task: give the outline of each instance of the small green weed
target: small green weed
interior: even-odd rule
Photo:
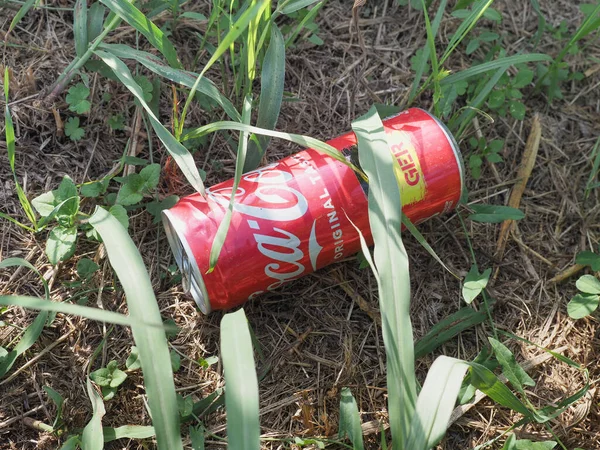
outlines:
[[[106,401],[111,400],[115,395],[119,386],[124,383],[127,377],[127,374],[118,368],[118,363],[113,360],[108,363],[106,367],[97,370],[89,374],[92,381],[94,381],[97,385],[101,387],[103,398]]]
[[[570,317],[574,319],[580,319],[589,316],[598,308],[600,301],[600,282],[594,275],[583,275],[576,281],[576,286],[579,291],[570,301],[567,306],[567,311]],[[589,251],[583,251],[578,254],[576,258],[576,263],[590,267],[595,272],[600,271],[600,254]]]

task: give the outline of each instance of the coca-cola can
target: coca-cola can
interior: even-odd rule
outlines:
[[[272,164],[244,174],[236,191],[231,223],[215,269],[209,272],[209,257],[217,230],[227,211],[234,180],[229,180],[207,189],[206,197],[196,194],[183,198],[172,208],[162,212],[167,237],[182,275],[184,291],[190,292],[202,313],[232,308],[330,264],[356,254],[360,249],[359,235],[351,221],[359,228],[370,246],[372,241],[368,218],[367,184],[349,166],[314,149],[307,149]],[[457,145],[451,134],[441,122],[424,110],[413,108],[383,120],[390,150],[399,161],[403,211],[414,224],[452,210],[460,200],[463,184],[463,164]],[[355,133],[350,132],[327,142],[357,165],[358,161]]]

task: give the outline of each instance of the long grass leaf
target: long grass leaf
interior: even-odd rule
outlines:
[[[16,153],[14,125],[8,104],[9,104],[9,87],[10,83],[9,76],[9,70],[6,66],[4,74],[5,120],[5,133],[6,145],[10,169],[12,173],[19,201],[27,217],[36,229],[36,218],[30,203],[25,194],[18,181],[15,169],[15,157]]]
[[[426,44],[429,49],[429,54],[431,61],[432,76],[434,87],[434,93],[433,97],[434,109],[437,116],[441,115],[440,107],[441,107],[440,101],[441,97],[440,76],[440,72],[438,58],[435,45],[435,34],[432,29],[426,4],[425,5],[425,0],[421,0],[424,15],[426,30],[427,40]]]
[[[89,377],[87,377],[86,384],[87,392],[91,402],[93,411],[91,420],[88,423],[84,428],[81,438],[81,444],[82,450],[102,450],[104,446],[102,423],[102,419],[106,412],[102,398],[93,387]]]
[[[3,357],[0,358],[0,378],[6,375],[12,367],[17,358],[32,346],[38,339],[45,325],[48,318],[48,312],[41,312],[27,328],[20,339],[18,343],[13,350]]]
[[[11,257],[0,261],[0,269],[11,267],[24,267],[29,269],[36,273],[40,279],[44,287],[45,295],[47,300],[50,300],[49,288],[46,280],[40,272],[30,263],[26,260],[22,258],[16,257]]]
[[[155,436],[155,432],[154,427],[150,426],[126,425],[115,428],[107,427],[103,427],[103,439],[105,443],[124,438],[135,439],[143,439],[153,437]]]
[[[125,64],[111,53],[98,50],[95,53],[110,67],[119,79],[134,95],[147,112],[151,124],[158,137],[164,145],[175,161],[190,184],[199,192],[204,196],[204,186],[199,172],[192,156],[186,148],[179,142],[174,137],[160,122],[144,99],[143,91],[134,79],[131,73]]]
[[[210,133],[223,130],[231,130],[248,132],[282,139],[293,142],[299,145],[317,150],[347,165],[360,174],[362,172],[359,168],[347,161],[340,151],[334,147],[317,139],[307,136],[288,133],[264,129],[236,122],[225,121],[216,122],[191,130],[180,138],[182,141],[203,136]]]
[[[445,356],[440,356],[435,360],[428,373],[424,384],[417,400],[416,413],[412,420],[411,430],[407,442],[406,448],[413,450],[425,450],[434,447],[444,436],[451,415],[465,374],[469,367],[465,362]]]
[[[428,333],[415,344],[415,358],[417,359],[430,353],[462,332],[485,321],[487,317],[486,313],[481,311],[477,311],[470,307],[465,307],[446,317],[434,325]]]
[[[284,39],[278,27],[273,23],[271,26],[271,39],[263,62],[263,66],[261,70],[261,92],[260,96],[257,122],[255,126],[266,129],[274,129],[276,125],[279,115],[283,97],[285,68],[285,48]],[[243,171],[245,172],[256,169],[259,165],[265,152],[270,140],[268,136],[258,136],[258,143],[253,140],[250,141],[246,160]]]
[[[88,26],[87,22],[88,20],[87,0],[77,0],[75,4],[74,13],[73,31],[75,44],[76,53],[78,57],[82,57],[87,50],[88,44]]]
[[[177,57],[177,53],[174,46],[159,28],[152,22],[138,9],[131,3],[126,0],[99,0],[111,10],[148,39],[148,40],[166,59],[171,66],[180,69],[181,65]]]
[[[280,2],[277,7],[277,11],[285,15],[293,13],[314,3],[319,0],[290,0],[286,1]]]
[[[96,1],[90,7],[88,11],[87,24],[87,37],[88,43],[96,39],[100,34],[102,32],[104,20],[104,16],[106,12],[106,8],[100,3]]]
[[[531,0],[532,7],[538,16],[538,27],[535,35],[533,40],[534,44],[534,48],[538,46],[546,27],[546,20],[541,10],[538,0]]]
[[[130,326],[134,323],[141,325],[152,326],[159,329],[163,328],[162,323],[151,323],[147,321],[134,320],[131,318],[122,314],[106,310],[67,303],[51,302],[37,297],[19,296],[15,295],[13,296],[0,296],[0,305],[14,305],[23,307],[29,309],[58,312],[66,314],[76,315],[82,317],[103,322],[126,326]]]
[[[469,104],[467,108],[461,114],[457,119],[451,119],[449,128],[454,131],[458,126],[458,131],[456,131],[455,136],[459,139],[462,135],[462,134],[473,118],[476,113],[476,109],[480,107],[486,100],[502,76],[510,66],[506,65],[498,69],[473,100]]]
[[[135,322],[132,326],[132,332],[141,363],[145,386],[157,440],[158,447],[173,450],[183,449],[180,434],[180,423],[169,350],[164,329],[142,326]],[[103,208],[97,208],[89,222],[101,236],[107,251],[109,260],[125,292],[130,317],[137,321],[148,320],[161,323],[161,316],[147,271],[136,246],[118,220]]]
[[[409,93],[408,104],[412,103],[417,95],[421,81],[426,69],[431,53],[431,49],[428,42],[422,49],[421,56],[416,66],[414,79]],[[439,28],[448,0],[442,0],[439,6],[435,17],[431,25],[431,32],[433,36],[437,36]]]
[[[341,392],[340,401],[340,412],[338,437],[341,439],[348,437],[352,443],[354,450],[363,450],[364,446],[362,432],[360,416],[356,401],[349,388],[344,387]]]
[[[260,16],[266,7],[270,4],[269,0],[260,0],[252,7],[243,12],[235,23],[231,26],[229,31],[221,41],[206,64],[193,85],[183,108],[180,120],[180,127],[178,135],[182,134],[183,127],[188,110],[200,82],[205,73],[224,53],[228,51],[230,47],[235,41],[246,29],[251,21]]]
[[[19,9],[17,13],[12,20],[9,26],[9,28],[5,36],[7,36],[17,25],[29,11],[34,5],[36,0],[27,0]]]
[[[588,178],[585,188],[584,199],[588,198],[592,188],[593,188],[593,182],[595,178],[598,174],[600,170],[600,136],[596,142],[592,150],[590,158],[593,161],[592,165],[592,169]]]
[[[462,41],[475,26],[479,20],[492,3],[495,0],[480,0],[474,7],[470,14],[464,20],[453,35],[443,55],[440,59],[439,64],[443,65],[444,63]]]
[[[229,229],[234,207],[236,193],[243,173],[243,169],[248,147],[248,133],[242,131],[239,138],[234,177],[229,204],[225,216],[219,225],[211,247],[209,258],[209,273],[213,270],[216,264]],[[242,115],[242,123],[248,124],[251,117],[251,101],[249,96],[245,97]]]
[[[321,8],[325,3],[325,0],[321,1],[314,6],[309,11],[304,17],[298,24],[287,38],[285,42],[285,47],[288,48],[292,44],[293,44],[296,38],[299,34],[304,28],[318,13]]]
[[[537,54],[529,54],[517,55],[501,58],[488,62],[476,65],[447,77],[442,80],[441,85],[450,85],[490,71],[513,65],[531,62],[547,61],[551,61],[552,59],[549,55],[536,53]]]
[[[258,386],[250,335],[246,317],[242,308],[234,313],[226,314],[221,321],[221,352],[226,384],[226,399],[228,447],[237,450],[258,450],[260,445],[259,405]]]
[[[414,374],[414,355],[412,329],[410,318],[410,283],[408,259],[401,237],[401,218],[402,210],[400,190],[393,167],[393,156],[389,148],[382,122],[377,113],[373,106],[366,115],[353,122],[352,127],[357,137],[359,152],[359,160],[369,179],[369,221],[375,244],[374,253],[374,262],[379,274],[378,287],[384,342],[386,350],[387,365],[388,406],[394,449],[405,449],[405,440],[408,436],[416,402],[416,382]]]
[[[98,48],[105,50],[122,59],[134,59],[156,74],[181,85],[191,88],[198,76],[198,74],[180,69],[173,68],[164,63],[160,58],[150,53],[133,49],[127,45],[121,44],[107,44],[103,43]],[[241,121],[241,116],[235,107],[218,89],[213,82],[206,78],[202,78],[197,87],[199,92],[209,97],[222,107],[226,114],[234,121]]]

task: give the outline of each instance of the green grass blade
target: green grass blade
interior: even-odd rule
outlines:
[[[441,116],[440,105],[441,94],[440,79],[440,70],[435,44],[435,34],[432,29],[425,0],[421,0],[424,15],[426,30],[427,40],[426,44],[429,49],[429,54],[431,61],[431,65],[434,88],[434,93],[433,97],[434,109],[437,116]]]
[[[369,220],[375,244],[374,253],[375,265],[379,274],[378,287],[384,342],[386,350],[387,364],[388,408],[395,449],[404,449],[416,403],[416,382],[414,374],[414,355],[412,329],[410,318],[410,283],[408,259],[401,237],[401,218],[402,210],[400,190],[393,167],[393,156],[389,148],[382,122],[373,106],[366,115],[353,122],[352,127],[357,137],[360,163],[369,178]]]
[[[321,1],[311,8],[311,9],[306,15],[300,22],[293,31],[287,38],[285,42],[285,48],[287,48],[292,44],[293,44],[296,38],[303,29],[304,29],[305,25],[309,23],[318,13],[321,8],[325,3],[325,1]]]
[[[125,425],[117,428],[107,427],[103,427],[103,439],[105,443],[124,438],[133,439],[144,439],[156,436],[155,433],[154,427],[150,426]]]
[[[285,15],[290,14],[308,6],[309,6],[319,0],[287,0],[289,1],[280,2],[277,7],[278,12]]]
[[[78,447],[79,442],[80,444],[80,438],[78,435],[74,435],[69,437],[60,448],[60,450],[76,450]]]
[[[241,131],[239,139],[234,178],[229,204],[225,215],[218,228],[211,247],[209,259],[209,273],[213,270],[216,264],[229,229],[235,202],[235,196],[243,173],[243,169],[248,147],[248,133]],[[248,124],[251,118],[251,103],[250,96],[247,96],[244,101],[242,117],[242,122]]]
[[[462,332],[472,327],[482,323],[486,320],[487,316],[486,312],[482,311],[477,311],[470,307],[465,307],[438,322],[426,335],[415,344],[415,358],[417,359],[430,353]]]
[[[546,20],[543,14],[542,14],[538,0],[531,0],[532,7],[538,16],[538,28],[535,35],[533,40],[534,44],[534,48],[538,46],[546,27]]]
[[[530,386],[535,386],[535,383],[517,362],[512,352],[503,344],[499,341],[491,337],[487,337],[493,349],[495,356],[502,368],[503,373],[514,388],[523,395],[525,394],[523,385]]]
[[[27,0],[20,8],[15,16],[10,23],[9,28],[5,36],[7,36],[18,24],[34,5],[36,0]]]
[[[88,307],[75,304],[52,302],[36,297],[20,296],[0,296],[0,305],[14,305],[36,310],[57,312],[79,316],[103,322],[126,326],[130,326],[134,323],[141,325],[149,325],[157,328],[162,329],[162,323],[157,323],[151,324],[146,321],[141,321],[133,320],[129,317],[118,313],[97,308]]]
[[[204,186],[201,178],[192,156],[186,148],[179,142],[172,135],[160,122],[144,99],[142,90],[133,78],[132,74],[124,63],[113,55],[99,50],[95,52],[113,71],[119,79],[134,95],[147,112],[151,124],[158,137],[164,145],[175,161],[190,184],[199,192],[204,196]]]
[[[76,53],[78,57],[82,57],[87,50],[89,41],[88,40],[87,23],[88,19],[87,0],[76,0],[74,11],[73,31],[75,44]]]
[[[593,147],[592,152],[590,158],[593,162],[592,165],[592,169],[585,187],[584,199],[587,199],[593,187],[593,183],[595,178],[598,174],[600,170],[600,136],[596,142],[595,146]]]
[[[533,419],[533,414],[528,409],[510,390],[505,384],[500,381],[496,375],[484,366],[476,363],[470,362],[468,364],[471,369],[471,384],[484,393],[497,403],[503,406],[511,409],[522,414],[529,419]]]
[[[551,61],[552,59],[549,55],[536,53],[538,54],[529,54],[517,55],[496,59],[496,60],[480,64],[451,75],[442,80],[441,85],[450,85],[490,71],[513,65],[531,62],[547,61]]]
[[[279,115],[283,97],[285,68],[285,48],[284,39],[277,26],[273,23],[271,27],[271,39],[265,56],[261,73],[261,91],[259,103],[257,123],[258,127],[271,130],[275,128]],[[243,170],[245,172],[256,169],[259,166],[270,140],[269,136],[258,136],[258,145],[253,139],[250,143],[246,160]]]
[[[150,53],[137,50],[123,44],[106,44],[102,43],[99,48],[105,50],[122,59],[133,59],[158,75],[184,86],[191,88],[198,76],[198,74],[180,69],[173,68],[164,63],[160,58]],[[199,92],[209,97],[222,107],[226,114],[234,121],[241,121],[241,116],[235,107],[217,88],[212,81],[203,77],[197,87]]]
[[[86,384],[87,392],[91,402],[93,411],[91,420],[88,423],[83,430],[81,438],[81,446],[82,450],[101,450],[104,448],[103,441],[102,419],[106,412],[102,398],[93,387],[89,377],[87,377]]]
[[[133,323],[132,332],[142,366],[145,387],[156,435],[158,447],[173,450],[183,449],[180,434],[180,423],[168,345],[164,329],[143,326]],[[97,208],[90,219],[90,223],[102,238],[111,264],[125,292],[130,316],[137,321],[148,320],[155,322],[162,322],[158,306],[149,277],[139,252],[123,226],[105,209]]]
[[[231,27],[229,31],[221,41],[209,60],[199,75],[191,89],[181,114],[178,136],[182,134],[183,127],[189,107],[199,84],[204,74],[224,53],[228,51],[230,47],[235,41],[246,29],[250,22],[261,15],[266,7],[270,4],[270,0],[260,0],[252,7],[246,10]]]
[[[463,111],[457,120],[451,120],[449,128],[454,131],[457,127],[459,123],[458,130],[455,134],[456,138],[461,138],[462,134],[471,121],[475,116],[477,108],[481,107],[502,76],[510,66],[506,65],[496,71],[494,74],[477,95],[470,103],[467,109]]]
[[[181,68],[174,46],[158,27],[152,22],[138,9],[131,3],[126,0],[99,0],[111,10],[148,39],[148,40],[166,59],[171,66],[175,68]]]
[[[51,299],[50,298],[49,289],[47,282],[41,273],[30,263],[26,260],[22,258],[16,257],[11,257],[0,261],[0,269],[11,267],[24,267],[29,269],[36,273],[40,279],[44,287],[45,295],[47,300]]]
[[[360,169],[347,161],[340,151],[334,147],[317,139],[308,136],[293,134],[260,128],[236,122],[225,121],[216,122],[191,130],[180,138],[182,141],[203,136],[210,133],[223,130],[230,130],[241,131],[269,136],[282,139],[293,142],[299,145],[319,151],[347,165],[360,174],[363,172]]]
[[[253,355],[253,350],[245,312],[241,309],[234,313],[226,314],[221,321],[221,352],[226,384],[226,400],[228,444],[229,448],[237,450],[258,450],[260,446],[259,406],[258,385]]]
[[[416,415],[412,419],[412,424],[410,434],[408,438],[406,448],[413,450],[426,450],[435,446],[444,436],[451,415],[465,374],[469,367],[465,362],[445,356],[440,356],[435,360],[428,373],[424,384],[417,400]]]
[[[5,119],[5,135],[9,164],[13,177],[19,201],[27,217],[36,229],[36,218],[30,203],[25,194],[18,181],[15,169],[15,157],[16,153],[14,125],[8,104],[9,104],[9,71],[7,66],[4,73]]]
[[[349,388],[345,387],[341,390],[340,407],[339,430],[338,435],[339,439],[345,439],[347,436],[352,443],[354,450],[363,450],[364,446],[362,432],[360,415],[356,401]]]
[[[102,31],[104,22],[104,16],[106,12],[106,8],[100,3],[96,1],[90,7],[88,11],[87,22],[87,37],[88,43],[94,40],[99,36]]]
[[[189,431],[192,448],[192,450],[205,450],[205,444],[204,431],[201,425],[197,427],[190,426]]]
[[[20,222],[8,215],[4,213],[0,212],[0,218],[2,218],[32,233],[36,231],[32,228]]]
[[[6,375],[13,365],[17,358],[32,346],[36,342],[44,327],[48,318],[48,312],[41,312],[27,328],[16,346],[6,355],[0,359],[0,378]]]
[[[448,58],[474,27],[485,12],[493,2],[495,0],[480,0],[474,7],[470,15],[463,21],[454,34],[451,39],[446,50],[441,58],[439,62],[440,66],[443,65]]]
[[[584,21],[577,30],[568,43],[554,60],[553,65],[554,66],[559,64],[567,54],[573,46],[576,43],[588,34],[594,31],[598,27],[593,23],[598,19],[598,15],[600,12],[600,2],[588,17]]]
[[[431,48],[428,42],[423,48],[422,57],[419,59],[414,78],[409,95],[408,104],[412,103],[417,95],[422,78],[424,74],[431,55]],[[448,0],[442,0],[439,6],[435,17],[431,25],[431,32],[433,36],[437,36],[439,28]],[[425,15],[427,11],[425,7]]]

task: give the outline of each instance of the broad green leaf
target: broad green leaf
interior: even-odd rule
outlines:
[[[76,0],[74,10],[73,32],[74,36],[75,46],[77,56],[81,58],[87,50],[88,44],[88,25],[87,23],[88,19],[87,0]]]
[[[121,44],[103,44],[98,47],[120,58],[125,59],[133,59],[160,76],[187,87],[192,87],[198,76],[196,73],[170,67],[164,63],[161,59],[154,55],[143,51],[135,50],[128,46]],[[199,93],[207,96],[221,106],[226,113],[232,120],[237,121],[241,120],[241,116],[230,101],[225,97],[209,79],[203,77],[197,87]]]
[[[166,197],[161,201],[154,201],[150,202],[146,205],[146,209],[154,218],[152,222],[156,224],[161,223],[161,212],[172,207],[179,201],[179,197],[175,195],[171,195]]]
[[[517,440],[514,444],[514,450],[551,450],[555,448],[558,444],[554,441],[534,442],[530,440]]]
[[[418,396],[415,414],[411,419],[411,428],[406,445],[406,449],[428,449],[433,447],[441,440],[445,433],[465,374],[469,367],[465,362],[444,356],[440,356],[435,360],[428,373],[424,384]]]
[[[491,93],[488,99],[488,106],[492,109],[497,109],[504,105],[505,101],[505,94],[503,90],[496,90]]]
[[[91,104],[88,98],[90,94],[90,89],[86,87],[83,83],[78,83],[78,84],[69,88],[66,100],[69,105],[69,110],[70,110],[79,114],[84,114],[89,112]]]
[[[438,322],[423,338],[415,343],[415,358],[418,359],[425,355],[430,353],[462,332],[474,326],[484,322],[487,318],[486,311],[477,311],[470,307],[465,307]]]
[[[217,263],[218,259],[229,229],[234,207],[235,197],[243,171],[247,154],[248,140],[248,133],[241,131],[238,146],[238,147],[233,185],[227,210],[223,219],[219,225],[211,247],[209,258],[209,272],[213,270]],[[247,125],[251,117],[251,104],[250,97],[246,96],[244,103],[242,117],[243,123]]]
[[[121,224],[104,209],[98,207],[89,221],[102,237],[111,264],[126,294],[127,305],[131,319],[136,320],[132,326],[133,337],[140,357],[149,407],[156,433],[157,447],[173,450],[182,450],[179,416],[172,413],[178,409],[168,347],[160,313],[149,277],[137,248]],[[142,320],[148,320],[154,323],[161,323],[161,328],[138,325]]]
[[[363,450],[364,448],[360,416],[357,404],[349,388],[344,387],[341,392],[340,403],[340,412],[338,438],[343,439],[347,438],[352,442],[354,450]]]
[[[103,29],[104,17],[106,9],[100,2],[96,1],[89,7],[87,19],[87,35],[88,43],[94,40],[99,36]]]
[[[590,251],[583,251],[579,253],[578,252],[575,263],[588,266],[595,272],[600,271],[600,254],[595,253]]]
[[[190,438],[191,440],[192,450],[204,450],[205,446],[204,432],[204,428],[200,425],[195,427],[191,426],[189,428]]]
[[[118,220],[121,225],[127,230],[129,226],[129,218],[126,209],[121,205],[117,204],[109,207],[109,213]]]
[[[340,151],[334,147],[326,143],[312,137],[263,129],[237,122],[224,121],[220,122],[215,122],[192,130],[181,137],[182,141],[201,137],[210,133],[222,130],[233,130],[265,135],[290,141],[302,146],[319,151],[349,166],[359,173],[361,173],[360,169],[347,161]]]
[[[92,404],[92,417],[83,430],[81,438],[81,444],[82,450],[101,450],[104,448],[103,443],[103,438],[102,419],[106,412],[102,399],[93,387],[89,378],[86,381],[87,392]]]
[[[79,444],[80,444],[80,436],[78,435],[73,435],[75,436],[70,436],[64,443],[60,450],[75,450],[77,449]]]
[[[502,368],[503,373],[514,388],[521,393],[525,393],[523,386],[535,386],[535,383],[517,362],[512,352],[503,344],[497,340],[491,337],[487,337],[494,351],[495,356]]]
[[[120,80],[134,95],[147,112],[149,120],[153,128],[157,135],[177,164],[186,178],[197,191],[204,195],[204,187],[202,180],[192,156],[184,146],[174,138],[168,130],[162,125],[149,106],[143,99],[143,93],[141,89],[133,79],[131,73],[125,64],[113,55],[103,51],[94,52],[111,68]],[[112,2],[118,0],[103,0]]]
[[[532,82],[534,77],[534,71],[527,68],[521,68],[514,79],[512,83],[512,87],[518,89],[524,88]]]
[[[400,234],[402,209],[400,191],[393,168],[393,156],[390,151],[382,122],[373,106],[366,115],[354,121],[352,127],[357,137],[360,163],[369,178],[369,190],[368,197],[370,225],[375,245],[374,260],[378,276],[379,301],[382,318],[383,335],[387,360],[388,405],[391,431],[400,449],[406,448],[403,444],[408,436],[417,398],[414,371],[414,355],[412,329],[410,318],[410,283],[408,259]]]
[[[509,111],[512,117],[518,120],[524,120],[526,111],[526,107],[525,106],[522,102],[516,101],[511,101],[509,104]]]
[[[600,281],[595,277],[591,275],[583,275],[578,279],[576,283],[576,287],[582,292],[589,294],[600,294]]]
[[[312,4],[317,2],[319,0],[289,0],[287,1],[280,1],[277,6],[277,11],[285,15],[290,14],[308,6],[312,5]]]
[[[178,61],[176,49],[164,33],[139,10],[131,3],[126,0],[99,0],[111,10],[148,39],[148,40],[166,59],[172,68],[181,68],[180,62]]]
[[[64,128],[66,136],[68,137],[73,141],[77,141],[83,138],[85,134],[85,130],[80,127],[80,122],[79,117],[70,117],[65,124],[65,128]]]
[[[250,335],[246,317],[242,308],[237,312],[224,315],[221,324],[221,352],[227,392],[225,400],[226,404],[228,445],[231,449],[242,450],[258,450],[260,446],[259,406],[258,385]]]
[[[150,426],[126,425],[117,428],[107,427],[103,427],[103,439],[105,443],[114,441],[120,439],[144,439],[154,437],[155,433],[154,427]]]
[[[99,386],[104,387],[110,386],[112,378],[111,371],[107,368],[101,368],[92,372],[89,376],[91,380]]]
[[[491,268],[487,269],[481,274],[478,271],[476,265],[473,265],[465,278],[462,290],[463,298],[467,304],[471,304],[474,299],[483,291],[487,285],[491,274]]]
[[[94,182],[83,184],[80,188],[80,192],[81,196],[86,197],[94,198],[99,196],[100,194],[104,194],[106,190],[108,183],[101,181],[94,181]]]
[[[177,397],[178,405],[178,410],[181,417],[185,417],[192,414],[193,408],[193,399],[189,396],[184,397],[178,393]]]
[[[117,196],[116,202],[121,205],[128,206],[137,204],[143,199],[144,195],[147,191],[145,188],[145,182],[141,175],[136,173],[128,175],[125,182],[120,189]]]
[[[81,258],[77,263],[76,268],[78,276],[83,279],[87,279],[91,277],[99,268],[98,264],[97,264],[92,260],[88,258]]]
[[[441,81],[441,85],[446,85],[451,84],[471,78],[471,77],[483,74],[493,70],[496,70],[508,65],[509,66],[528,62],[551,61],[551,57],[545,54],[524,54],[522,55],[518,55],[500,58],[492,61],[476,65],[445,78]]]
[[[522,414],[529,419],[533,419],[533,415],[521,401],[512,393],[508,387],[497,378],[497,376],[483,365],[471,362],[469,363],[472,383],[475,387],[487,395],[493,400],[499,404]]]
[[[273,23],[271,26],[271,39],[264,58],[261,74],[261,92],[259,100],[258,116],[256,126],[260,128],[269,129],[274,129],[277,122],[283,97],[285,68],[285,46],[284,39],[277,26]],[[258,142],[251,140],[248,147],[246,160],[243,169],[243,173],[256,169],[259,165],[270,141],[270,137],[262,135],[258,137]]]
[[[160,175],[161,168],[160,164],[150,164],[142,169],[139,174],[142,178],[144,182],[144,188],[146,191],[150,191],[154,189],[158,186]]]
[[[490,223],[501,223],[506,220],[522,220],[526,215],[518,209],[506,206],[498,205],[476,204],[469,207],[475,212],[468,217],[475,222]]]
[[[171,350],[170,355],[171,364],[173,372],[177,372],[180,369],[181,365],[181,358],[179,354],[173,350]]]
[[[600,300],[600,296],[593,294],[576,294],[567,305],[567,311],[570,317],[574,319],[580,319],[585,317],[591,314],[598,308]]]
[[[125,364],[127,369],[132,371],[141,368],[141,363],[139,359],[139,352],[137,348],[138,347],[133,346],[132,345],[130,354],[127,359]]]
[[[71,227],[67,228],[62,226],[56,226],[49,234],[46,245],[46,254],[51,264],[55,265],[59,262],[69,259],[75,253],[77,237],[77,227]]]

